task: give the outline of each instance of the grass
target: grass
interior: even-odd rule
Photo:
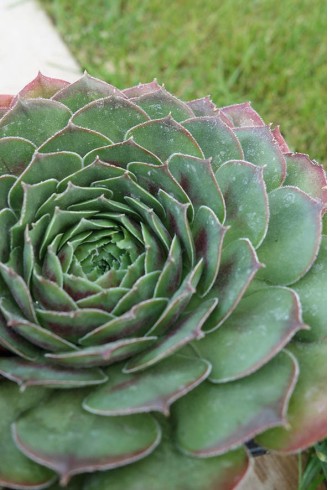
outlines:
[[[283,2],[268,0],[178,0],[174,1],[152,0],[39,0],[50,15],[80,65],[94,76],[102,78],[121,88],[156,78],[178,96],[188,99],[210,94],[218,106],[250,100],[267,122],[279,123],[292,149],[309,154],[321,163],[325,161],[325,102],[326,98],[325,85],[325,4],[323,0],[287,0]]]
[[[308,454],[308,458],[304,470],[303,467],[303,459],[302,455],[299,455],[299,481],[298,490],[317,490],[319,487],[322,488],[321,484],[327,481],[327,440],[326,440],[319,443],[312,448],[311,449]]]

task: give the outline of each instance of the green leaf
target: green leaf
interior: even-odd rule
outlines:
[[[292,153],[285,155],[287,166],[287,176],[284,185],[291,185],[299,188],[315,199],[320,199],[325,206],[327,199],[326,194],[326,179],[325,172],[322,166],[319,165],[315,162],[311,161],[308,156],[300,153]]]
[[[269,126],[260,126],[258,127],[247,127],[235,128],[234,131],[241,144],[244,154],[245,160],[257,165],[265,167],[264,170],[264,178],[268,191],[270,191],[280,186],[283,182],[286,176],[286,162],[283,154],[277,142],[274,138]]]
[[[203,335],[201,328],[217,303],[217,300],[213,299],[205,301],[192,312],[180,317],[168,334],[162,337],[157,341],[144,353],[139,354],[128,362],[123,371],[126,373],[132,373],[149,367],[168,357],[185,345],[195,339],[201,338]]]
[[[207,490],[212,489],[232,490],[243,478],[249,469],[249,458],[247,452],[241,448],[221,456],[207,459],[198,459],[187,457],[177,450],[173,442],[174,438],[173,431],[169,428],[164,432],[160,446],[149,456],[138,463],[134,463],[123,468],[109,471],[96,473],[86,478],[84,490],[98,490],[102,489],[119,490],[169,490]]]
[[[52,100],[39,98],[37,99],[19,99],[13,108],[4,115],[0,122],[0,137],[8,137],[12,136],[27,139],[35,145],[39,146],[55,133],[65,127],[71,116],[69,109],[59,102]]]
[[[133,306],[128,312],[105,323],[80,339],[79,343],[86,346],[90,346],[97,345],[116,340],[128,337],[132,335],[141,335],[147,332],[153,325],[163,311],[167,303],[167,298],[152,298],[143,301]]]
[[[7,208],[9,204],[8,197],[9,192],[16,180],[16,177],[12,175],[0,175],[0,211],[5,208]]]
[[[143,123],[133,128],[127,132],[125,139],[132,137],[139,144],[143,146],[159,157],[163,162],[174,153],[182,153],[202,158],[204,157],[201,149],[191,134],[181,125],[174,120],[170,115],[164,118],[153,120]]]
[[[317,255],[320,246],[321,226],[321,204],[313,199],[302,191],[294,187],[283,187],[269,193],[270,216],[268,232],[258,252],[259,260],[266,265],[259,273],[258,277],[274,284],[285,285],[292,284],[301,278],[311,267]]]
[[[37,314],[38,319],[42,326],[56,334],[57,334],[70,341],[74,342],[83,336],[112,319],[112,315],[104,311],[96,309],[87,309],[68,311],[70,312],[44,310],[38,309]]]
[[[202,204],[211,208],[221,222],[225,221],[225,205],[222,194],[217,184],[210,160],[204,160],[186,155],[179,154],[175,154],[168,160],[168,167],[175,179],[177,180],[188,196],[196,212]]]
[[[20,386],[20,390],[23,391],[28,387],[35,386],[43,386],[51,388],[68,389],[100,384],[106,382],[107,378],[101,370],[95,369],[69,369],[56,366],[42,362],[31,362],[17,358],[0,358],[0,371],[1,375],[16,383]]]
[[[32,461],[23,454],[16,446],[13,441],[10,426],[21,413],[39,404],[46,395],[47,391],[41,388],[33,388],[22,394],[19,389],[13,382],[1,381],[0,400],[0,410],[1,414],[0,423],[0,485],[10,488],[28,489],[35,490],[47,488],[56,478],[53,472]]]
[[[22,182],[32,185],[40,182],[40,177],[42,174],[42,180],[54,179],[61,180],[65,178],[66,176],[76,172],[82,168],[82,159],[76,154],[68,152],[57,152],[59,153],[45,154],[36,153],[31,162],[24,172],[22,173],[13,186],[9,194],[9,202],[12,209],[16,210],[20,209],[23,199],[23,189],[21,185]]]
[[[30,292],[25,282],[22,277],[17,274],[13,269],[4,265],[0,263],[0,274],[5,282],[15,301],[24,316],[29,320],[33,322],[37,320],[36,319],[35,312],[33,302]]]
[[[59,473],[62,485],[67,484],[71,477],[76,474],[98,470],[112,469],[138,460],[146,456],[153,451],[160,441],[161,433],[158,423],[148,414],[143,414],[123,417],[107,418],[99,417],[82,410],[81,403],[86,393],[82,390],[78,392],[72,391],[58,392],[37,407],[21,416],[13,426],[13,432],[15,441],[20,450],[30,458]]]
[[[128,139],[128,140],[104,147],[94,149],[84,156],[84,166],[87,166],[93,162],[98,158],[104,162],[124,168],[126,168],[130,162],[138,161],[157,165],[161,165],[161,160],[152,153],[146,149],[134,142],[132,138]]]
[[[196,260],[198,261],[203,259],[203,270],[202,279],[198,287],[198,291],[203,298],[211,289],[217,278],[220,264],[222,245],[227,229],[226,227],[222,226],[212,209],[206,206],[201,206],[198,210],[193,223],[192,228],[193,239],[195,244]]]
[[[2,137],[0,140],[0,175],[5,174],[9,174],[20,175],[29,163],[37,147],[27,139],[19,137]]]
[[[71,353],[45,354],[45,357],[53,360],[60,365],[71,367],[80,367],[85,368],[97,366],[106,366],[128,358],[146,349],[154,343],[157,337],[148,337],[146,338],[130,338],[116,341],[98,346],[81,349],[79,351]]]
[[[176,440],[179,448],[188,455],[202,457],[209,457],[221,454],[249,440],[269,427],[282,425],[286,425],[286,412],[290,395],[297,379],[298,370],[296,361],[293,357],[285,353],[281,353],[269,363],[252,375],[237,381],[216,385],[206,381],[175,404],[173,410],[173,417],[176,424]]]
[[[204,331],[209,332],[218,328],[232,312],[236,307],[257,272],[261,266],[259,262],[255,251],[248,239],[240,239],[230,243],[223,251],[218,276],[216,282],[209,293],[209,297],[219,298],[218,306],[204,326]]]
[[[40,353],[39,349],[38,349],[29,342],[24,339],[19,335],[18,335],[10,328],[8,328],[7,323],[2,314],[0,312],[0,345],[10,352],[15,354],[24,359],[30,360],[34,360],[38,358]]]
[[[188,105],[183,102],[165,90],[165,87],[160,87],[158,90],[141,95],[138,97],[132,98],[133,103],[142,108],[149,115],[151,119],[159,119],[169,115],[170,114],[175,120],[179,122],[194,116],[193,112]]]
[[[92,149],[110,144],[111,140],[98,132],[76,126],[70,122],[62,130],[57,132],[52,136],[41,146],[39,148],[39,153],[48,153],[64,151],[68,151],[76,153],[82,157],[91,151]]]
[[[326,343],[310,343],[292,342],[288,347],[289,351],[296,357],[300,367],[300,375],[295,389],[291,398],[287,414],[288,425],[284,428],[277,428],[269,430],[256,439],[258,443],[264,447],[282,452],[291,453],[297,452],[307,448],[326,437],[326,416],[327,408],[326,389],[327,383],[325,366],[327,362]]]
[[[297,331],[305,327],[301,319],[301,306],[295,293],[290,289],[279,287],[269,287],[243,298],[235,310],[219,329],[194,344],[201,357],[207,359],[212,365],[212,371],[210,377],[211,382],[225,382],[244,377],[257,370],[275,356],[290,340]]]
[[[311,327],[309,331],[301,331],[296,335],[297,340],[306,341],[322,341],[326,338],[327,332],[327,309],[326,305],[327,297],[327,237],[323,235],[318,256],[317,257],[309,272],[299,281],[294,284],[293,288],[298,294],[300,298],[302,306],[302,312],[304,321]]]
[[[113,416],[158,411],[168,416],[170,405],[188,392],[192,390],[206,378],[210,371],[210,366],[207,362],[200,359],[176,355],[167,359],[147,370],[136,374],[125,374],[121,372],[122,366],[118,365],[111,367],[107,370],[109,380],[102,388],[94,390],[83,402],[83,407],[88,411],[96,414]]]
[[[75,125],[93,130],[98,132],[109,138],[112,142],[121,142],[124,138],[125,133],[131,128],[150,119],[148,115],[141,109],[127,99],[113,95],[104,99],[99,99],[87,105],[74,114],[72,121]]]
[[[260,245],[266,235],[269,219],[269,207],[268,198],[263,178],[263,167],[258,167],[247,162],[239,161],[231,161],[222,165],[215,174],[218,183],[223,195],[226,208],[226,217],[225,226],[231,226],[231,228],[225,242],[241,238],[248,238],[256,248]]]
[[[88,73],[85,73],[80,79],[64,88],[55,94],[56,95],[52,98],[61,102],[71,109],[72,112],[75,112],[82,107],[95,100],[113,95],[123,95],[120,91],[111,85],[103,81],[90,76]]]
[[[10,249],[10,244],[8,239],[8,235],[11,229],[16,223],[17,219],[15,215],[10,208],[5,208],[0,210],[0,228],[1,232],[0,237],[0,261],[5,262],[9,259]]]
[[[235,159],[243,159],[243,152],[239,142],[231,129],[217,116],[201,116],[203,117],[191,118],[184,122],[183,125],[193,136],[201,148],[205,158],[212,158],[213,169],[215,170],[223,163],[228,160]],[[183,153],[188,153],[181,149],[176,152]]]

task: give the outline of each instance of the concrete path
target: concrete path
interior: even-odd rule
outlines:
[[[15,94],[37,75],[39,70],[45,75],[63,79],[74,82],[80,76],[81,70],[45,13],[40,7],[36,0],[0,0],[0,94]]]

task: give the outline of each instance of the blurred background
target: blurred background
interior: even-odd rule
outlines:
[[[184,99],[191,99],[210,94],[214,102],[220,106],[249,100],[267,123],[279,124],[292,150],[308,153],[313,158],[324,164],[326,157],[326,4],[323,0],[174,0],[38,0],[49,15],[81,67],[94,76],[99,77],[121,88],[152,80],[155,76],[170,91]]]

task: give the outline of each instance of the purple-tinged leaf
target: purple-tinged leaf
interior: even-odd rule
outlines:
[[[248,286],[261,266],[254,249],[249,240],[245,239],[240,239],[226,246],[223,251],[217,280],[209,294],[210,297],[219,298],[218,305],[204,326],[205,332],[211,332],[217,329],[221,325],[237,306]]]
[[[89,309],[75,310],[67,312],[43,310],[40,309],[36,311],[38,319],[41,325],[55,334],[73,342],[77,341],[78,339],[102,325],[110,321],[113,317],[112,315],[101,310],[95,309]]]
[[[156,79],[155,78],[152,82],[146,83],[139,83],[138,85],[122,90],[123,93],[126,97],[131,98],[137,97],[155,92],[161,88]]]
[[[39,275],[34,272],[32,284],[32,288],[33,294],[35,298],[44,308],[60,312],[66,312],[70,311],[77,310],[77,305],[69,295],[60,287],[55,283]]]
[[[290,150],[284,138],[281,133],[280,128],[280,126],[278,125],[271,130],[274,138],[277,142],[281,151],[284,153],[286,153],[290,152]]]
[[[215,116],[217,115],[219,110],[208,95],[205,97],[189,101],[186,103],[192,110],[197,117],[206,116]]]
[[[59,101],[69,107],[73,113],[74,112],[91,102],[95,100],[113,95],[121,96],[124,97],[123,93],[113,86],[102,81],[92,77],[86,73],[80,78],[80,79],[64,88],[58,92],[52,98]]]
[[[43,98],[47,99],[53,96],[60,90],[70,85],[69,82],[59,79],[57,79],[45,76],[40,72],[39,72],[35,79],[30,82],[21,90],[19,92],[14,99],[11,105],[12,105],[16,102],[18,97],[26,99],[37,98]]]
[[[300,367],[300,375],[294,392],[291,398],[287,414],[288,425],[284,428],[278,428],[270,430],[260,435],[257,440],[260,445],[269,449],[288,453],[292,453],[302,451],[313,445],[326,437],[327,417],[327,406],[326,389],[327,383],[325,366],[327,361],[326,357],[326,344],[322,342],[320,343],[310,343],[292,342],[289,346],[290,352],[296,357]]]
[[[251,106],[250,102],[246,102],[244,103],[236,104],[220,108],[220,112],[222,112],[231,122],[232,127],[250,127],[263,126],[265,125],[262,119],[259,115]]]
[[[289,153],[285,155],[287,166],[287,176],[284,185],[291,185],[297,187],[307,193],[312,197],[321,201],[324,209],[327,207],[327,184],[325,172],[322,166],[311,160],[307,155],[299,153]]]
[[[212,209],[206,206],[200,206],[197,212],[192,227],[192,232],[195,248],[196,261],[203,259],[203,271],[201,280],[198,288],[198,292],[203,298],[210,291],[217,278],[220,265],[222,246],[225,235],[228,229],[221,224]]]

